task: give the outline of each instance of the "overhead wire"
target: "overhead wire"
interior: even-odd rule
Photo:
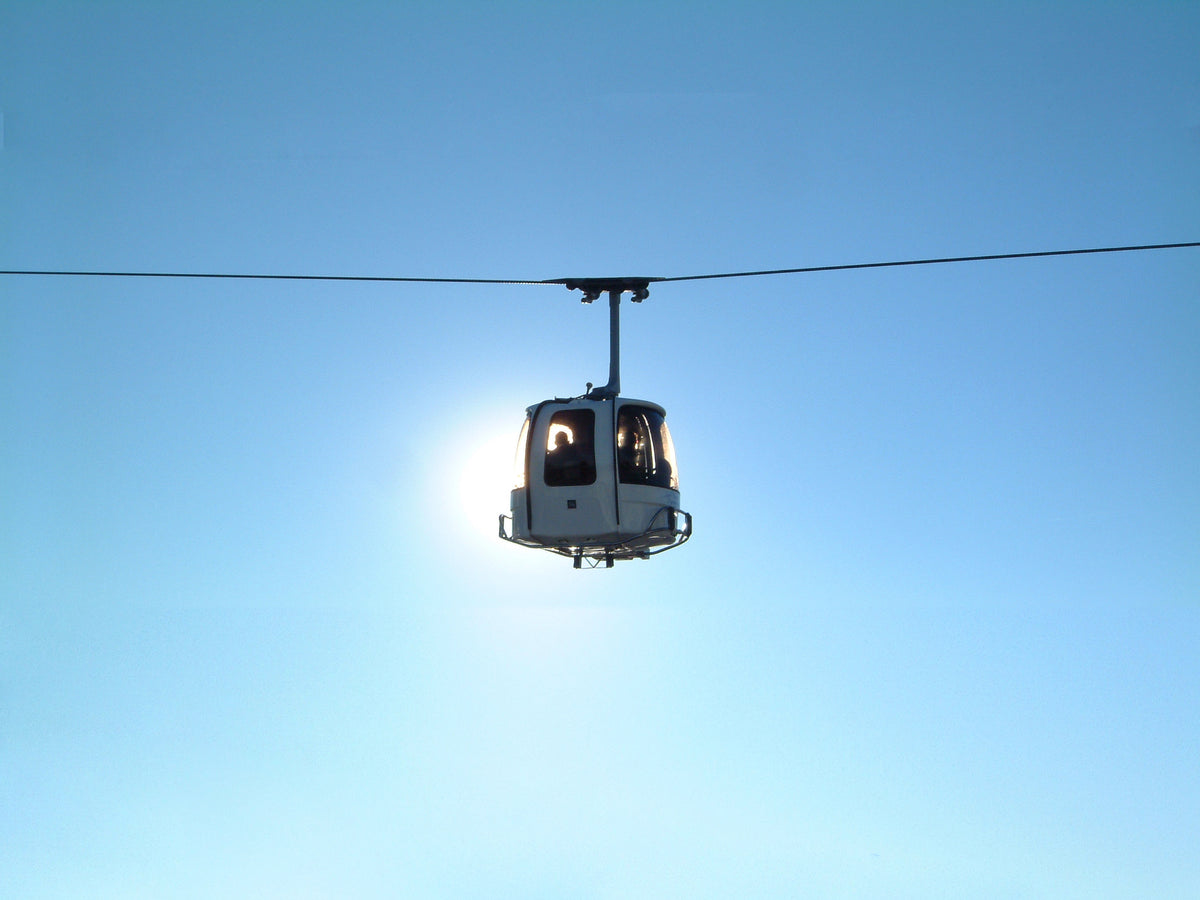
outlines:
[[[0,275],[98,277],[127,278],[263,280],[298,281],[416,283],[473,284],[504,284],[523,285],[556,283],[551,281],[483,278],[392,276],[247,273],[169,272],[139,271],[12,270],[0,270]]]
[[[80,270],[15,270],[0,270],[0,276],[52,276],[108,278],[209,279],[339,282],[520,285],[562,285],[570,279],[529,279],[356,275],[128,271]],[[1170,243],[1039,251],[854,263],[760,270],[647,278],[649,282],[663,283],[884,268],[1081,255],[1163,250],[1200,247],[1200,242]]]
[[[814,266],[794,268],[668,277],[659,280],[665,282],[696,281],[702,280],[851,270],[970,262],[1093,254],[1173,249],[1193,247],[1200,247],[1200,241],[1179,243],[1027,252],[935,258]]]

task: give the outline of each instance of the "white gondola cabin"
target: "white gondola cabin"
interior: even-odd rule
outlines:
[[[521,544],[553,550],[568,556],[608,562],[618,559],[643,558],[682,543],[691,534],[691,516],[680,510],[677,463],[663,408],[651,402],[623,398],[600,400],[585,398],[550,400],[529,408],[518,442],[509,516],[501,517],[501,536]],[[511,523],[512,533],[508,535],[505,523]]]
[[[619,396],[618,304],[621,290],[633,290],[635,302],[645,298],[647,279],[581,279],[562,283],[583,289],[585,302],[593,301],[602,289],[610,292],[611,352],[609,384],[577,398],[547,400],[528,408],[518,441],[509,514],[500,516],[500,537],[521,545],[544,549],[573,558],[578,569],[585,558],[590,564],[611,566],[618,559],[645,558],[684,543],[691,535],[691,515],[680,509],[678,466],[665,412],[659,404]]]

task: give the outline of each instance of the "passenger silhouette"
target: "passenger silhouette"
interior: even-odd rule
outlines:
[[[564,486],[588,484],[595,480],[594,466],[585,459],[578,446],[568,436],[566,432],[560,431],[555,435],[555,445],[548,455],[546,462],[546,484],[552,486]]]
[[[630,431],[622,435],[623,441],[618,448],[618,471],[620,480],[625,483],[633,483],[644,479],[644,473],[638,463],[638,456],[634,434]]]

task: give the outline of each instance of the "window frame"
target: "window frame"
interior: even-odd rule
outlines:
[[[596,414],[593,408],[567,408],[554,409],[546,425],[546,445],[543,451],[542,480],[547,487],[586,487],[596,483],[598,474],[596,446]],[[567,447],[574,448],[574,453],[556,461],[554,455],[557,451],[551,448],[555,433],[565,432],[570,436]],[[578,475],[570,475],[570,469],[578,467]]]
[[[629,403],[621,405],[617,412],[616,425],[613,444],[617,459],[617,476],[620,484],[658,487],[678,491],[678,478],[674,447],[666,421],[665,413],[647,404]],[[622,440],[632,430],[647,446],[637,451],[622,445]],[[645,454],[641,463],[637,462],[637,453]]]

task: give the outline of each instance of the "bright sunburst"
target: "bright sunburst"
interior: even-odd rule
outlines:
[[[456,517],[463,521],[467,531],[490,538],[496,535],[498,515],[502,512],[507,512],[512,479],[513,457],[516,435],[505,432],[487,433],[465,457],[461,464]]]

